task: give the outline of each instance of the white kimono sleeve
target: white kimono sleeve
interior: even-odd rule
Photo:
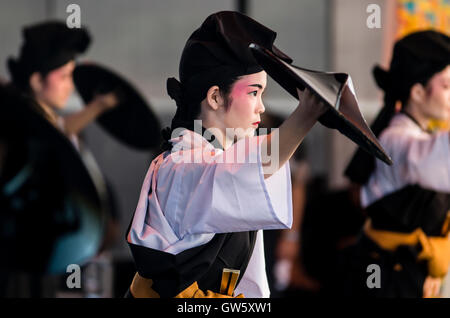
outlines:
[[[189,234],[238,232],[265,229],[272,229],[289,228],[292,224],[292,202],[291,181],[289,163],[284,164],[276,173],[264,180],[261,158],[261,143],[264,137],[254,137],[240,140],[225,151],[213,156],[211,162],[193,163],[175,162],[174,153],[166,157],[158,172],[157,191],[158,197],[166,218],[174,231],[180,239]],[[245,161],[227,160],[227,156],[239,150],[243,150],[239,154],[245,156]],[[249,147],[242,147],[246,141]]]
[[[413,184],[420,184],[422,187],[444,192],[450,192],[450,148],[449,133],[440,133],[428,139],[416,139],[408,140],[406,145],[407,149],[406,159],[407,178],[407,182]]]

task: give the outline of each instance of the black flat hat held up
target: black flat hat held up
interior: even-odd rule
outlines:
[[[97,118],[97,122],[107,131],[113,136],[122,142],[137,149],[147,150],[160,145],[160,126],[159,121],[146,101],[132,84],[123,77],[106,67],[96,63],[86,63],[78,64],[73,75],[75,85],[83,100],[87,104],[92,101],[96,94],[100,94],[114,91],[118,95],[119,103],[116,107],[106,112]]]
[[[351,78],[348,74],[342,73],[331,73],[314,71],[301,68],[293,65],[288,61],[282,59],[265,48],[253,43],[250,47],[256,59],[266,72],[288,92],[298,100],[297,87],[301,90],[307,87],[318,95],[323,102],[329,106],[329,110],[319,118],[319,122],[323,125],[329,128],[336,129],[354,142],[366,151],[388,164],[392,164],[392,160],[388,156],[367,124],[359,109]]]

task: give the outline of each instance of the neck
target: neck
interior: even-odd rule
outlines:
[[[208,118],[200,118],[198,119],[202,120],[202,125],[205,129],[209,129],[209,131],[213,134],[215,138],[220,144],[224,150],[228,149],[234,142],[234,135],[229,138],[226,134],[226,128],[222,122],[218,122],[211,120],[206,119]]]
[[[423,115],[423,113],[418,110],[418,107],[414,107],[414,105],[409,105],[408,103],[408,106],[402,111],[414,119],[419,126],[424,130],[426,131],[428,128],[428,124],[430,120],[430,119]]]
[[[222,127],[214,126],[204,125],[205,129],[207,129],[211,128],[210,130],[214,136],[217,141],[219,142],[223,149],[224,150],[228,149],[229,147],[233,145],[234,141],[234,138],[228,138],[226,134],[226,129]],[[211,129],[214,128],[216,129]]]
[[[47,118],[53,125],[57,125],[57,115],[53,109],[46,103],[36,98],[37,103],[39,104],[41,108],[44,112]]]

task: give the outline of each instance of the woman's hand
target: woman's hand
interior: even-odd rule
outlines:
[[[116,94],[113,92],[109,92],[109,93],[98,95],[96,95],[90,106],[98,107],[102,112],[115,108],[118,104],[119,101]]]
[[[317,95],[307,88],[306,88],[302,91],[297,88],[297,92],[299,97],[300,102],[298,107],[302,108],[303,111],[309,114],[313,117],[317,119],[329,109],[325,104]]]

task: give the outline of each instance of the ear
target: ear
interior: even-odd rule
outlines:
[[[221,94],[220,90],[218,86],[213,86],[211,87],[210,87],[207,93],[206,100],[208,105],[214,110],[216,110],[224,106],[224,102],[225,102]]]
[[[44,85],[42,76],[41,75],[39,72],[36,72],[32,73],[29,79],[29,84],[31,88],[34,93],[40,92],[43,88]]]
[[[421,104],[425,102],[426,95],[426,91],[424,86],[422,84],[418,83],[417,83],[413,85],[410,90],[410,100],[414,102],[414,103]]]

